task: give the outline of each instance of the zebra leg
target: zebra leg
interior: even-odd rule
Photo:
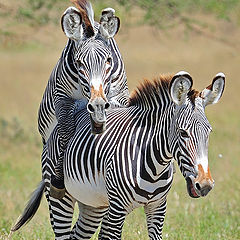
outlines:
[[[75,200],[68,194],[66,193],[64,197],[60,200],[54,198],[49,195],[49,186],[45,192],[46,197],[49,207],[51,225],[55,235],[55,239],[58,240],[69,240],[71,231],[72,220],[73,216]]]
[[[122,207],[120,202],[116,201],[115,202],[111,201],[109,206],[108,211],[104,216],[102,223],[101,228],[98,239],[105,240],[117,240],[121,239],[122,230],[123,226],[127,213],[127,211]]]
[[[144,208],[144,209],[147,219],[148,234],[150,239],[153,240],[162,240],[162,230],[164,222],[166,210],[166,198],[160,205],[159,202],[146,205]]]
[[[50,178],[53,173],[56,159],[54,158],[48,157],[48,150],[51,149],[51,154],[57,156],[58,156],[58,152],[54,145],[58,142],[57,132],[55,136],[56,141],[54,142],[53,146],[45,146],[42,156],[42,166],[43,178],[45,182],[46,187],[45,191],[45,195],[48,203],[51,223],[53,231],[55,235],[55,240],[69,240],[71,231],[72,220],[73,216],[75,201],[68,193],[65,193],[65,196],[60,200],[54,198],[50,196]]]
[[[57,126],[59,137],[60,146],[59,147],[60,151],[59,156],[57,163],[55,167],[55,171],[56,175],[52,175],[51,178],[50,195],[55,198],[60,199],[64,196],[65,192],[64,177],[63,164],[64,166],[64,154],[70,139],[74,135],[75,131],[74,106],[75,108],[74,101],[75,100],[68,97],[62,97],[57,99],[56,104],[56,112],[57,122],[58,120]]]
[[[79,204],[79,216],[78,220],[74,226],[71,235],[71,240],[80,239],[90,239],[97,229],[99,227],[104,215],[105,215],[108,208],[104,207],[100,208],[96,208],[80,203]]]

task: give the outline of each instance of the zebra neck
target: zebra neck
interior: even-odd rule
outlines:
[[[64,71],[65,77],[62,79],[66,79],[68,81],[70,81],[75,84],[78,83],[78,71],[75,62],[75,58],[74,60],[77,50],[74,41],[73,41],[69,39],[62,53],[61,57],[59,61],[58,70],[60,71],[58,71],[61,75]],[[61,79],[63,78],[61,77],[60,77]]]
[[[143,113],[140,109],[141,114],[137,115],[140,122],[138,125],[138,131],[136,128],[137,135],[132,138],[133,157],[138,151],[138,157],[134,157],[139,159],[136,162],[136,168],[144,178],[154,182],[160,178],[164,171],[169,165],[173,156],[170,152],[168,143],[169,127],[171,119],[171,105],[157,109],[153,108],[148,110]],[[136,112],[133,114],[136,115]],[[145,142],[145,144],[141,143]]]
[[[148,165],[153,165],[155,170],[156,171],[153,171],[154,175],[158,176],[169,162],[170,162],[173,157],[170,151],[169,142],[168,143],[169,128],[171,120],[171,110],[169,109],[165,109],[165,111],[162,111],[157,122],[156,130],[155,136],[152,137],[150,147],[150,152],[151,157],[147,157],[146,160],[148,163]]]
[[[74,64],[74,56],[76,55],[77,51],[74,41],[69,39],[66,46],[65,47],[62,53],[61,59],[65,62],[66,62],[71,65],[76,69],[76,66]]]

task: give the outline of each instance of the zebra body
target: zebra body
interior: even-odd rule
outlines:
[[[68,190],[76,200],[90,206],[96,207],[105,207],[109,206],[107,185],[112,184],[112,180],[108,182],[108,178],[118,177],[120,179],[122,175],[127,176],[127,178],[122,179],[122,186],[128,186],[122,189],[124,195],[128,196],[126,207],[131,209],[145,204],[163,199],[171,186],[173,175],[172,158],[167,149],[160,149],[168,157],[165,159],[158,159],[162,164],[156,163],[156,177],[152,173],[148,173],[140,169],[144,165],[148,165],[151,156],[154,152],[153,147],[156,143],[151,140],[157,136],[152,135],[146,136],[150,133],[141,130],[142,123],[142,119],[146,119],[151,117],[152,111],[142,114],[136,113],[136,106],[126,108],[113,110],[108,113],[107,130],[100,136],[94,136],[87,130],[90,124],[88,118],[82,118],[84,109],[80,114],[81,119],[78,123],[77,132],[70,143],[66,154],[65,183]],[[107,175],[110,170],[117,174],[111,177]],[[148,178],[144,179],[142,174],[153,179],[148,182]],[[141,139],[144,134],[146,138],[143,145]],[[158,189],[164,185],[166,189]],[[119,188],[120,188],[120,183],[115,182]],[[145,151],[150,151],[146,154],[143,154]],[[124,155],[123,159],[120,157]],[[164,134],[159,132],[158,134]],[[157,158],[158,156],[152,156]]]
[[[204,113],[204,108],[208,105],[218,102],[224,90],[225,76],[221,73],[216,75],[211,84],[200,93],[192,89],[192,80],[189,74],[185,72],[179,72],[171,80],[171,76],[163,77],[153,83],[146,82],[136,91],[131,99],[128,107],[110,110],[107,119],[107,130],[101,135],[92,135],[89,128],[90,122],[87,112],[83,108],[76,115],[76,133],[70,142],[65,155],[65,182],[68,192],[63,199],[57,200],[49,196],[49,180],[54,168],[55,162],[59,154],[58,143],[59,139],[58,128],[53,131],[44,149],[42,157],[42,169],[45,189],[42,182],[35,192],[20,219],[13,228],[13,232],[20,228],[25,222],[30,220],[39,204],[39,196],[44,190],[49,203],[50,218],[56,239],[90,239],[102,221],[99,239],[120,239],[123,225],[126,215],[136,207],[143,206],[146,214],[149,239],[162,239],[162,229],[166,211],[166,197],[172,183],[173,173],[172,157],[176,160],[183,175],[186,180],[189,196],[194,197],[206,196],[213,187],[214,183],[208,166],[207,151],[208,138],[211,128]],[[77,200],[79,208],[79,218],[71,231],[74,204]],[[28,210],[33,208],[34,212]]]
[[[112,107],[122,107],[127,104],[129,95],[123,61],[113,37],[118,31],[120,22],[113,9],[104,9],[99,23],[94,21],[94,15],[92,7],[88,1],[82,0],[73,0],[77,8],[69,7],[64,13],[61,20],[62,28],[64,32],[69,39],[67,45],[63,51],[62,55],[51,75],[40,106],[38,118],[39,131],[45,144],[55,126],[57,126],[60,139],[60,154],[51,179],[51,195],[57,198],[63,198],[65,191],[63,176],[63,165],[64,153],[70,139],[73,135],[75,131],[74,113],[76,108],[75,104],[75,100],[80,100],[83,107],[87,108],[91,119],[91,123],[90,127],[93,134],[99,134],[105,131],[106,117],[106,110]]]
[[[173,176],[173,170],[172,157],[177,161],[181,171],[186,180],[189,195],[194,198],[207,195],[214,185],[208,165],[208,158],[207,154],[208,142],[211,127],[205,115],[204,110],[206,105],[217,102],[221,97],[224,87],[225,78],[223,74],[217,74],[211,85],[200,93],[192,89],[192,79],[187,72],[180,72],[172,77],[166,77],[151,83],[146,83],[131,99],[127,108],[113,110],[108,113],[107,130],[102,135],[94,136],[89,130],[89,120],[82,110],[77,117],[77,130],[69,145],[65,157],[65,182],[68,192],[81,204],[90,206],[94,209],[102,209],[106,210],[106,215],[99,215],[98,221],[102,221],[102,227],[99,235],[99,239],[120,239],[122,228],[126,215],[136,207],[143,206],[147,217],[148,232],[150,239],[162,239],[162,230],[166,209],[166,198],[172,184]],[[83,227],[85,223],[83,219],[79,219],[72,233],[73,239],[81,239],[85,232]],[[95,233],[93,227],[90,232]]]
[[[118,29],[109,32],[108,25],[111,24],[111,27],[119,27],[119,21],[116,22],[115,12],[112,8],[103,10],[100,23],[94,22],[92,7],[89,2],[83,0],[74,2],[77,8],[70,7],[64,13],[61,21],[63,30],[67,37],[69,38],[60,58],[52,72],[42,99],[40,106],[38,119],[39,131],[42,137],[44,146],[42,161],[43,175],[46,182],[46,189],[45,193],[48,201],[52,226],[57,239],[68,239],[70,234],[72,217],[74,206],[74,199],[67,194],[65,198],[60,201],[49,196],[49,180],[57,173],[58,177],[62,177],[63,155],[69,140],[75,131],[74,113],[77,108],[85,108],[89,105],[99,108],[89,112],[92,120],[90,128],[95,129],[97,134],[104,130],[105,118],[105,109],[107,104],[111,105],[111,108],[126,106],[129,98],[126,75],[123,61],[117,45],[113,38]],[[56,151],[51,155],[47,149],[50,144],[46,144],[56,125],[59,142],[57,141]],[[63,216],[58,214],[57,209],[61,208],[62,204],[66,205],[67,201],[67,210],[69,218],[66,222],[64,232],[58,222]],[[93,125],[100,119],[97,129]],[[49,158],[51,159],[51,163],[44,161]]]

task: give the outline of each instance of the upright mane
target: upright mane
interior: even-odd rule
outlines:
[[[70,0],[74,5],[75,3],[76,8],[80,11],[82,17],[86,28],[87,37],[90,37],[94,36],[94,15],[91,4],[89,1],[85,0]]]
[[[157,98],[156,97],[156,95],[159,95],[162,91],[167,92],[168,92],[169,87],[171,79],[172,79],[173,75],[169,74],[167,75],[159,75],[161,76],[155,78],[152,80],[144,79],[142,83],[132,92],[129,101],[129,106],[139,105],[139,104],[143,105],[146,104],[151,101],[151,99]]]
[[[139,105],[143,106],[147,106],[151,101],[156,99],[156,97],[160,95],[165,93],[168,94],[169,92],[170,83],[174,75],[170,74],[166,74],[168,75],[161,75],[157,77],[152,80],[144,79],[142,83],[134,90],[132,92],[129,101],[129,106]],[[194,104],[195,104],[195,98],[199,96],[199,92],[197,90],[193,89],[189,91],[188,96],[189,100]]]

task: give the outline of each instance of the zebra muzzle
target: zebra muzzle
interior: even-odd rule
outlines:
[[[194,175],[189,175],[186,179],[187,185],[188,195],[194,198],[203,197],[205,196],[213,189],[214,185],[214,181],[211,176],[211,174],[209,169],[208,167],[206,174],[201,164],[199,164],[198,167],[198,176],[196,177],[192,176]]]
[[[105,121],[101,123],[96,123],[93,119],[90,113],[91,126],[91,130],[92,134],[99,134],[103,133],[106,129],[106,121]]]
[[[100,97],[96,97],[96,98],[90,100],[87,106],[87,109],[90,114],[91,123],[92,133],[95,134],[99,134],[103,133],[106,129],[106,112],[110,107],[110,105],[108,101]]]

